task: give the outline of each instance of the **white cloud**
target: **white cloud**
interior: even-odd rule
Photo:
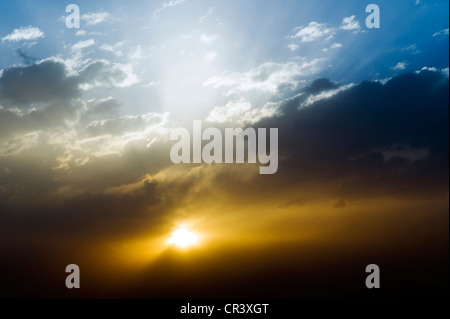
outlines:
[[[231,120],[237,117],[239,118],[244,113],[248,111],[252,108],[251,104],[243,98],[236,102],[230,101],[224,106],[220,107],[215,107],[210,113],[206,120],[212,123],[223,123]]]
[[[78,30],[75,35],[78,36],[82,36],[87,35],[87,32],[84,30]]]
[[[416,74],[420,74],[423,71],[435,72],[439,72],[443,74],[447,77],[449,77],[449,68],[439,69],[438,69],[435,67],[430,67],[424,66],[420,71],[416,71]]]
[[[95,40],[93,39],[88,39],[90,40],[80,41],[78,42],[71,47],[71,50],[76,51],[78,51],[91,46],[95,44]]]
[[[416,44],[413,44],[407,47],[402,48],[402,51],[408,51],[412,53],[413,54],[419,54],[420,52],[420,50],[418,49]]]
[[[27,41],[34,40],[45,37],[44,32],[42,32],[39,28],[31,26],[25,27],[21,27],[18,29],[14,29],[12,33],[9,34],[2,38],[2,42],[7,41],[15,41],[13,42],[22,41]]]
[[[130,54],[130,57],[131,61],[136,61],[142,59],[144,57],[142,47],[141,45],[138,45],[134,51]]]
[[[205,34],[202,34],[200,38],[201,42],[206,43],[208,44],[213,42],[214,41],[218,38],[218,35],[213,35],[209,36]]]
[[[91,63],[78,72],[77,73],[83,84],[79,87],[84,90],[89,90],[96,87],[105,87],[109,88],[118,87],[120,88],[129,87],[140,82],[140,80],[135,73],[131,64],[114,63],[106,60],[98,60]]]
[[[158,86],[162,83],[159,81],[152,81],[146,84],[143,84],[142,87],[146,88]]]
[[[215,7],[210,7],[206,15],[201,17],[199,20],[199,23],[202,23],[206,21],[212,14],[215,10]]]
[[[309,60],[303,59],[299,62],[277,63],[265,63],[245,73],[225,73],[221,75],[210,78],[203,84],[206,86],[211,86],[215,88],[228,87],[230,88],[226,94],[229,95],[241,92],[246,92],[252,90],[258,90],[267,92],[276,93],[281,85],[287,85],[294,88],[298,86],[299,82],[296,78],[301,77],[309,76],[318,72],[324,59],[320,58]]]
[[[161,113],[149,113],[135,116],[123,116],[119,118],[107,119],[96,121],[92,121],[86,128],[85,132],[92,136],[110,135],[114,135],[118,136],[129,133],[146,131],[149,132],[166,123],[170,113],[159,114]]]
[[[206,120],[211,123],[222,123],[231,122],[241,124],[252,124],[257,122],[264,118],[271,117],[277,113],[279,105],[275,103],[268,103],[261,108],[253,108],[251,104],[243,98],[238,101],[230,101],[224,106],[219,106],[214,108],[210,113]]]
[[[423,71],[437,72],[439,70],[435,67],[424,67],[420,70]],[[419,73],[420,73],[420,71],[416,72]]]
[[[290,44],[286,46],[292,51],[295,51],[299,49],[299,45],[295,44]]]
[[[390,68],[393,70],[405,70],[407,68],[408,64],[406,61],[402,61],[404,62],[399,62],[394,66]]]
[[[331,50],[339,49],[343,47],[343,45],[339,43],[334,43],[328,48],[322,49],[323,52],[327,52]]]
[[[294,29],[297,33],[290,38],[300,38],[302,42],[312,42],[324,37],[332,38],[336,31],[335,28],[329,27],[324,23],[319,23],[314,21],[309,23],[309,25],[305,27],[298,27]]]
[[[358,21],[354,15],[353,15],[349,17],[346,17],[343,19],[342,24],[340,28],[343,30],[358,32],[361,28],[359,21]]]
[[[71,163],[80,166],[86,164],[95,157],[101,157],[121,154],[129,143],[138,142],[145,147],[149,147],[157,140],[168,134],[168,129],[169,113],[149,113],[133,116],[128,115],[124,116],[92,121],[86,126],[80,125],[77,130],[72,130],[69,132],[62,132],[54,133],[49,144],[55,146],[60,146],[65,150],[64,155],[58,158],[58,168],[69,168]]]
[[[343,46],[342,44],[338,43],[334,43],[328,48],[321,49],[323,50],[321,51],[328,52],[330,50],[342,48]]]
[[[311,105],[321,100],[329,99],[343,91],[345,91],[355,86],[354,84],[349,84],[339,87],[339,88],[321,92],[321,93],[314,95],[309,96],[307,100],[302,104],[302,107],[306,107]]]
[[[159,18],[160,14],[166,9],[170,7],[176,6],[185,2],[185,0],[172,0],[170,1],[165,3],[158,9],[154,11],[153,16],[155,18]]]
[[[443,29],[433,34],[433,37],[435,37],[443,35],[447,35],[448,37],[449,33],[449,29],[447,28],[448,29]]]
[[[215,51],[212,51],[208,52],[205,56],[205,60],[210,61],[214,61],[217,57],[217,52]]]
[[[332,43],[331,49],[336,49],[341,48],[344,46],[342,44],[338,43],[334,43],[333,45]]]
[[[108,12],[100,12],[98,13],[88,13],[81,16],[81,20],[82,18],[89,26],[94,25],[96,25],[104,22],[109,21],[113,18],[112,17]]]
[[[99,48],[104,51],[110,52],[119,57],[124,55],[122,51],[119,49],[124,46],[124,41],[120,41],[122,42],[118,42],[113,45],[104,44]]]

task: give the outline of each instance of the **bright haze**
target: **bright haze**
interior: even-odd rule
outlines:
[[[448,289],[449,38],[448,2],[427,0],[377,1],[381,11],[381,29],[366,28],[366,4],[361,1],[228,0],[76,1],[80,9],[80,29],[66,27],[66,3],[51,1],[1,1],[0,7],[0,297],[82,297],[147,298],[248,297],[273,298],[371,296],[365,286],[365,266],[376,263],[382,270],[383,296],[437,295]],[[202,120],[204,128],[279,128],[279,161],[277,174],[259,175],[259,164],[174,165],[170,159],[170,132],[177,127],[191,128],[194,120]],[[76,263],[81,269],[81,289],[69,290],[65,287],[65,266]]]

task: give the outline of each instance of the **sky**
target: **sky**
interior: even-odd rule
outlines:
[[[449,5],[447,1],[352,1],[246,0],[76,1],[80,11],[80,28],[66,27],[66,2],[18,0],[0,3],[0,238],[2,297],[205,297],[325,297],[362,295],[366,265],[378,262],[386,272],[386,295],[426,293],[437,294],[448,287],[448,149]],[[172,164],[170,132],[179,127],[191,129],[194,120],[201,120],[205,128],[279,128],[279,169],[275,175],[261,176],[255,164]],[[180,227],[187,227],[200,234],[200,245],[182,252],[166,244],[171,233]],[[66,264],[77,263],[83,271],[84,290],[68,291],[64,286]],[[379,5],[381,24],[379,30],[366,27],[366,6],[372,3]],[[261,278],[270,278],[268,287],[262,284]],[[303,284],[296,290],[289,283]]]

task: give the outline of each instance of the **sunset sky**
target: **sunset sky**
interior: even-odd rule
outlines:
[[[296,298],[372,296],[365,286],[365,266],[376,263],[382,269],[382,296],[433,295],[448,289],[449,210],[449,25],[449,2],[426,0],[390,1],[211,0],[79,1],[81,28],[66,28],[65,1],[0,1],[0,297],[229,298]],[[172,164],[170,133],[177,128],[191,129],[194,120],[201,120],[204,127],[229,128],[279,128],[279,165],[276,175],[259,175],[260,164]],[[64,285],[67,264],[78,264],[81,270],[81,290],[68,290]],[[381,29],[366,28],[366,5],[376,3],[381,9]],[[177,245],[176,234],[194,245]]]

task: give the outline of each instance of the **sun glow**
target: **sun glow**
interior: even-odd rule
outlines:
[[[199,242],[199,236],[191,231],[187,229],[183,226],[181,226],[181,227],[174,231],[169,241],[170,244],[175,245],[181,248],[187,248],[196,244]]]

